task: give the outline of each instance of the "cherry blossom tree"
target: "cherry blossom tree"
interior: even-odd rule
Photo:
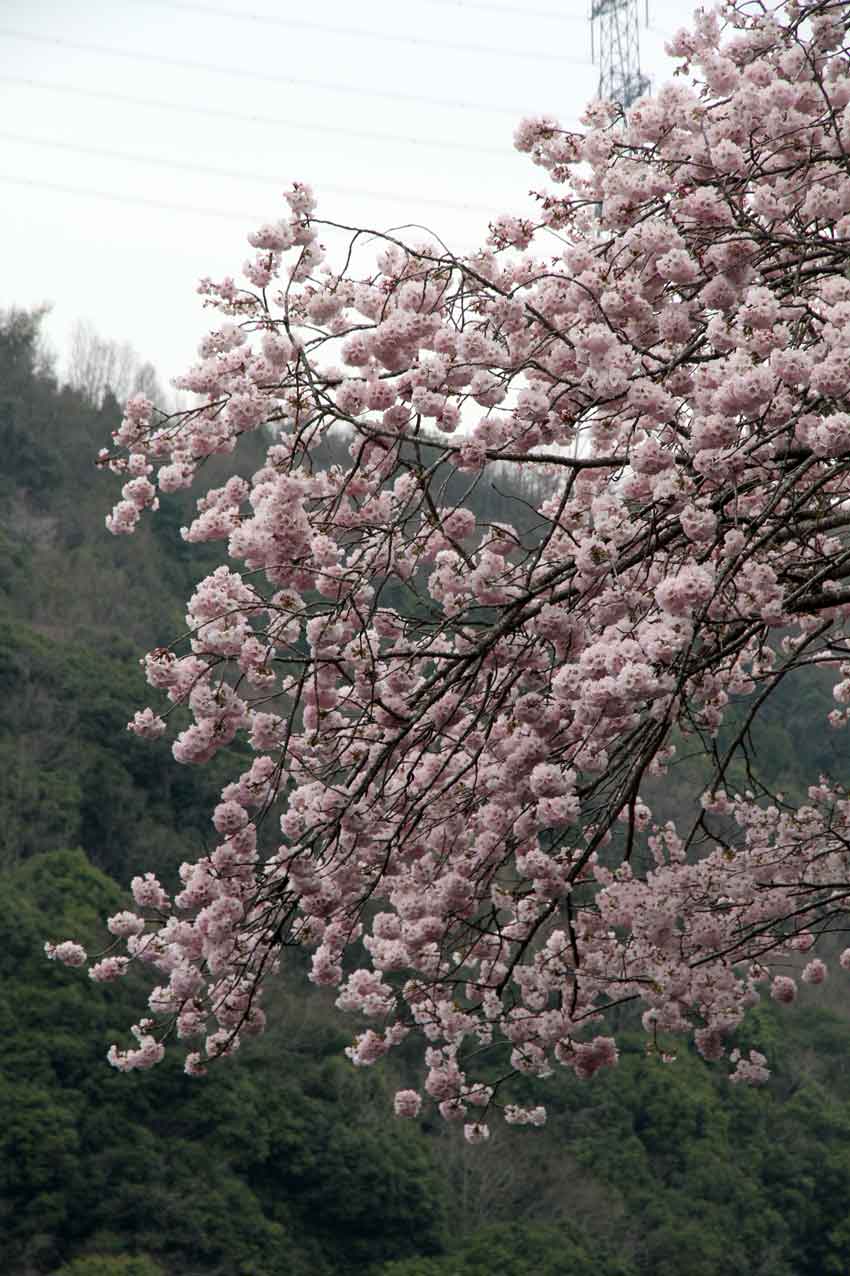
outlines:
[[[156,1064],[171,1037],[190,1043],[185,1068],[194,1075],[265,1025],[260,996],[288,944],[312,950],[312,981],[338,989],[338,1006],[370,1022],[347,1052],[355,1065],[371,1065],[413,1032],[423,1039],[422,1091],[475,1142],[487,1138],[487,1112],[538,1125],[546,1113],[506,1103],[501,1083],[518,1072],[544,1077],[558,1064],[585,1078],[617,1061],[612,1009],[639,1000],[650,1047],[664,1056],[678,1035],[691,1035],[704,1058],[731,1060],[733,1081],[764,1082],[767,1060],[734,1049],[734,1030],[759,998],[793,1001],[800,955],[844,920],[850,890],[850,799],[834,778],[814,776],[805,804],[731,783],[748,728],[789,670],[835,670],[833,729],[845,727],[850,711],[850,402],[850,13],[843,0],[772,4],[734,0],[671,40],[679,77],[629,111],[595,101],[575,134],[548,117],[522,120],[514,140],[551,179],[534,219],[500,216],[480,252],[460,258],[432,237],[418,243],[321,219],[310,187],[294,184],[285,216],[254,231],[243,280],[202,281],[200,293],[223,317],[178,385],[197,405],[168,417],[134,396],[103,463],[125,480],[108,529],[127,534],[163,494],[190,486],[207,455],[234,452],[245,431],[270,430],[264,468],[201,496],[186,541],[225,540],[229,557],[191,596],[184,638],[147,656],[147,678],[163,700],[192,714],[172,746],[178,763],[201,765],[241,735],[255,756],[224,790],[212,817],[218,844],[181,873],[174,897],[148,873],[132,881],[136,910],[109,919],[116,944],[88,972],[103,981],[145,962],[158,979],[132,1049],[109,1051],[121,1070]],[[644,797],[650,777],[664,776],[683,737],[697,741],[713,771],[696,819],[659,824]],[[475,495],[495,462],[537,479],[533,524],[491,524],[476,515]],[[165,709],[139,711],[129,729],[146,738],[167,731]],[[347,464],[319,464],[324,441],[347,438]],[[404,1089],[394,1101],[399,1116],[416,1116],[424,1094]],[[719,732],[743,698],[748,712],[721,748]],[[70,940],[49,954],[80,965],[87,956]],[[827,965],[813,957],[801,979],[822,982]]]

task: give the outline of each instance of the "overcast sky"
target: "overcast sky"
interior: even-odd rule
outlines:
[[[459,252],[479,245],[494,214],[527,210],[529,189],[546,186],[545,174],[511,149],[512,130],[522,114],[553,113],[572,125],[595,90],[599,70],[590,62],[589,0],[315,0],[311,5],[280,0],[1,0],[0,22],[2,116],[0,165],[3,307],[52,302],[47,334],[61,354],[74,319],[89,318],[104,335],[130,342],[167,380],[187,368],[210,321],[194,290],[199,276],[237,274],[249,250],[244,237],[253,226],[282,214],[281,190],[293,180],[310,181],[319,196],[319,215],[376,229],[423,221]],[[650,27],[643,26],[645,0],[640,0],[642,69],[657,85],[671,74],[662,43],[691,10],[679,0],[649,0]]]

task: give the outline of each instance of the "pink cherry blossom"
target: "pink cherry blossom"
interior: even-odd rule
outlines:
[[[460,256],[424,232],[345,232],[300,181],[251,233],[243,275],[201,280],[198,293],[219,317],[178,385],[197,396],[193,408],[167,415],[135,395],[100,464],[121,478],[109,531],[129,535],[171,493],[194,485],[208,456],[231,457],[246,432],[261,432],[266,459],[256,472],[200,493],[185,543],[220,541],[228,557],[188,599],[185,636],[143,661],[155,706],[138,711],[128,729],[154,740],[180,715],[171,750],[180,765],[205,765],[235,742],[243,751],[212,812],[209,848],[181,870],[173,899],[150,872],[132,878],[134,908],[107,921],[115,942],[90,968],[93,980],[117,978],[134,963],[152,976],[148,1013],[108,1058],[120,1070],[152,1067],[168,1048],[187,1049],[186,1072],[199,1076],[266,1023],[260,1001],[288,946],[310,950],[310,974],[360,1026],[346,1054],[356,1067],[374,1066],[408,1037],[419,1042],[421,1086],[395,1095],[397,1115],[413,1119],[426,1101],[480,1144],[496,1111],[512,1124],[541,1125],[546,1111],[509,1102],[511,1076],[542,1078],[559,1066],[586,1080],[619,1061],[611,1007],[638,1002],[650,1052],[663,1061],[682,1037],[747,1085],[768,1081],[767,1059],[734,1047],[741,1020],[763,998],[792,1003],[800,961],[846,910],[850,799],[840,777],[816,776],[801,802],[735,779],[759,767],[729,710],[743,702],[757,713],[789,673],[833,675],[836,730],[850,717],[848,514],[850,507],[850,281],[845,270],[850,226],[850,76],[827,0],[773,11],[734,0],[670,41],[684,73],[634,104],[627,118],[611,103],[591,102],[579,133],[542,114],[520,121],[514,142],[547,176],[533,215],[504,212],[483,232],[481,250]],[[671,822],[653,811],[658,783],[696,753],[710,770],[701,802]],[[83,966],[86,951],[72,941],[46,947],[49,958]],[[799,977],[804,986],[825,980],[826,963],[812,954]],[[477,494],[496,489],[506,511],[490,523]]]
[[[399,1090],[394,1097],[394,1107],[397,1117],[414,1118],[419,1114],[422,1102],[421,1096],[415,1090]]]
[[[804,983],[813,984],[820,984],[826,980],[828,973],[828,968],[822,960],[815,958],[806,965],[802,971],[801,978]]]
[[[64,941],[57,945],[47,942],[44,947],[47,958],[69,966],[84,966],[89,958],[85,949],[79,944],[73,941]]]

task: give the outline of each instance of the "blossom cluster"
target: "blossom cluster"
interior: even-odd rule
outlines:
[[[198,405],[169,417],[138,396],[130,401],[107,463],[126,480],[108,528],[129,533],[163,495],[190,485],[207,455],[233,452],[245,431],[270,433],[265,465],[202,496],[185,540],[226,542],[229,562],[199,584],[187,607],[188,643],[151,652],[144,665],[161,707],[137,713],[130,729],[148,739],[166,732],[169,706],[192,714],[172,746],[178,763],[203,764],[241,735],[255,757],[225,788],[213,815],[216,846],[181,869],[175,894],[148,875],[133,880],[136,908],[108,924],[127,957],[106,956],[92,977],[119,978],[130,962],[148,965],[158,980],[132,1049],[109,1056],[122,1069],[155,1064],[167,1033],[194,1044],[186,1065],[193,1074],[264,1026],[261,992],[289,944],[311,948],[313,981],[338,988],[338,1005],[367,1023],[347,1052],[357,1066],[375,1063],[414,1031],[425,1041],[422,1092],[479,1143],[504,1078],[519,1073],[545,1078],[556,1063],[585,1078],[618,1061],[607,1015],[622,1002],[640,1000],[652,1042],[689,1034],[706,1059],[730,1058],[733,1079],[758,1085],[769,1075],[763,1056],[734,1054],[734,1029],[762,996],[792,1002],[799,953],[847,909],[850,803],[834,779],[816,778],[804,805],[730,786],[730,760],[747,745],[746,725],[722,751],[717,736],[736,702],[760,703],[792,668],[840,669],[836,703],[849,704],[850,570],[850,287],[846,267],[850,222],[850,68],[846,5],[823,0],[767,10],[741,2],[698,17],[669,47],[697,78],[666,85],[623,113],[595,102],[579,135],[546,116],[521,122],[515,140],[557,187],[541,194],[539,223],[507,215],[495,221],[484,249],[467,257],[384,234],[376,265],[336,271],[326,258],[313,192],[296,183],[285,216],[254,231],[243,280],[202,281],[201,293],[223,317],[180,384]],[[655,820],[647,795],[688,737],[716,767],[699,813],[680,827]],[[497,461],[533,483],[535,523],[489,524],[476,517],[473,494]],[[348,439],[348,466],[314,464],[327,436]],[[416,1117],[423,1093],[406,1089],[395,1097],[399,1116]],[[508,1121],[538,1125],[544,1111],[506,1106]],[[83,950],[63,943],[47,955],[79,965]],[[280,831],[269,848],[257,839],[271,812]],[[827,966],[812,957],[800,978],[821,983]]]

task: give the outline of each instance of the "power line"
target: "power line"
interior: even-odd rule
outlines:
[[[133,105],[237,121],[368,140],[444,150],[448,149],[504,157],[508,147],[484,146],[446,139],[422,138],[399,134],[375,132],[279,117],[239,113],[220,109],[122,94],[103,90],[86,89],[72,84],[41,81],[22,77],[0,76],[0,82],[17,86]]]
[[[540,10],[514,6],[505,6],[480,3],[476,0],[422,0],[425,3],[458,9],[503,14],[510,16],[537,17],[562,22],[587,22],[584,15],[567,14],[551,9]]]
[[[11,176],[0,174],[0,183],[44,190],[59,193],[100,199],[119,203],[137,205],[196,215],[215,217],[243,222],[262,219],[262,215],[256,212],[230,212],[204,207],[180,204],[139,196],[127,196],[114,192],[88,187],[78,187],[36,179]]]
[[[202,206],[190,205],[141,196],[130,196],[97,188],[72,186],[65,184],[0,174],[0,184],[13,185],[87,198],[94,198],[122,204],[135,205],[200,216],[205,216],[245,223],[267,220],[267,215],[257,211],[228,211]]]
[[[344,26],[305,19],[234,10],[192,0],[133,0],[134,3],[150,4],[173,10],[198,13],[215,17],[317,32],[322,34],[377,41],[408,44],[418,47],[530,60],[541,60],[559,62],[563,64],[584,64],[585,60],[547,51],[504,48],[446,41],[429,37],[412,36],[378,30]]]
[[[79,187],[36,179],[0,174],[0,184],[22,187],[60,194],[157,209],[166,211],[238,222],[243,226],[249,222],[255,223],[264,220],[264,215],[257,211],[228,211],[202,206],[194,206],[141,196],[129,196],[92,187]],[[423,229],[427,231],[427,227],[417,226],[416,229]],[[394,230],[402,230],[403,226]]]
[[[214,63],[168,57],[144,52],[70,40],[0,27],[0,36],[78,51],[128,59],[151,64],[231,76],[252,81],[318,88],[326,92],[408,102],[453,109],[509,115],[514,117],[535,112],[525,107],[474,103],[458,99],[445,99],[322,81],[288,75],[265,73],[253,69],[233,68]]]
[[[156,156],[125,152],[121,150],[83,145],[50,138],[36,137],[0,130],[0,139],[19,144],[62,150],[107,159],[139,163],[210,176],[262,182],[280,187],[285,179],[266,173],[262,174],[245,171],[234,171],[213,166],[171,160]],[[397,203],[423,204],[460,211],[478,212],[493,215],[493,206],[469,204],[423,196],[411,196],[409,201],[401,199],[395,192],[378,191],[329,183],[320,185],[320,190],[338,194],[360,196]]]

